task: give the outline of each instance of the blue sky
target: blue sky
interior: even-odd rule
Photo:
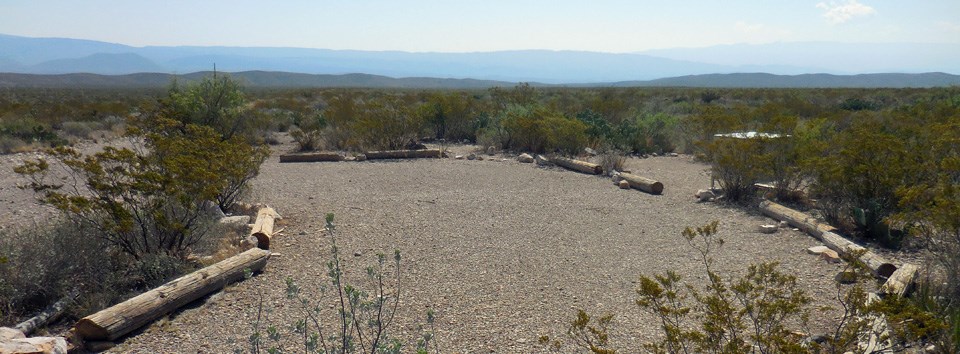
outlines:
[[[340,49],[463,52],[523,49],[582,50],[609,52],[630,52],[661,48],[700,47],[721,44],[814,41],[886,43],[921,42],[960,43],[960,0],[883,1],[879,0],[688,1],[618,0],[573,1],[569,0],[286,0],[165,0],[0,0],[0,33],[36,37],[61,37],[89,39],[139,46],[168,45],[277,46]]]

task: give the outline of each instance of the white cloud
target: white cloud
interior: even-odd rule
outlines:
[[[822,16],[826,18],[830,22],[834,24],[841,24],[849,21],[854,18],[871,15],[876,13],[876,10],[872,7],[861,3],[856,0],[848,0],[838,3],[839,2],[832,1],[828,3],[824,2],[816,3],[816,7],[825,11]]]
[[[753,33],[763,31],[766,25],[761,24],[752,24],[741,21],[735,22],[735,28],[739,31],[749,33]]]

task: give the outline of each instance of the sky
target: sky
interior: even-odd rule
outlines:
[[[834,1],[808,0],[591,0],[270,0],[0,0],[0,33],[32,37],[60,37],[96,40],[136,46],[256,46],[427,52],[468,52],[527,49],[572,50],[624,53],[656,49],[746,43],[798,42],[897,43],[960,43],[960,0],[838,0]]]

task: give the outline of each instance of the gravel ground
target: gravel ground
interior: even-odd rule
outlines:
[[[348,280],[370,290],[361,273],[376,262],[376,253],[398,250],[403,254],[401,301],[392,334],[412,344],[428,310],[435,310],[437,339],[443,353],[515,353],[546,352],[536,341],[541,334],[564,339],[563,334],[579,307],[593,314],[616,313],[612,342],[624,352],[638,352],[641,343],[654,339],[659,334],[654,318],[634,305],[637,277],[675,270],[692,282],[704,283],[705,277],[694,252],[679,235],[683,228],[718,220],[725,245],[715,256],[719,272],[741,273],[750,262],[779,261],[820,305],[834,305],[832,278],[841,267],[806,254],[803,249],[820,243],[799,231],[786,229],[772,235],[757,233],[758,225],[774,221],[736,207],[694,202],[693,192],[710,184],[706,167],[685,156],[627,160],[626,170],[664,182],[664,195],[654,196],[635,190],[618,190],[610,179],[519,163],[509,155],[478,161],[448,159],[280,164],[275,153],[264,165],[250,200],[274,206],[283,216],[283,234],[273,241],[273,251],[281,255],[271,259],[264,272],[175,314],[124,340],[111,351],[148,353],[183,352],[222,353],[245,348],[262,299],[264,322],[286,330],[303,315],[294,301],[286,300],[284,278],[292,278],[322,306],[328,331],[335,322],[330,293],[319,297],[316,290],[329,282],[325,274],[331,242],[322,231],[326,212],[336,213],[337,235]],[[29,216],[45,213],[28,201],[29,193],[12,188],[17,178],[0,174],[0,202],[22,203]],[[821,332],[839,316],[835,311],[813,316],[812,332]],[[453,146],[454,154],[470,151],[470,146]],[[8,226],[14,219],[6,215],[0,222]],[[287,143],[274,149],[286,152]]]

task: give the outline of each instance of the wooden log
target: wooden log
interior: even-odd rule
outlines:
[[[918,266],[908,263],[904,263],[890,276],[880,289],[880,294],[887,296],[891,295],[901,297],[905,296],[911,289],[915,281],[919,268]]]
[[[568,169],[588,174],[599,175],[603,173],[603,169],[600,165],[584,161],[567,158],[563,157],[555,156],[548,158],[550,162]]]
[[[322,152],[317,152],[315,153],[306,153],[288,154],[280,155],[279,159],[281,163],[304,162],[312,162],[335,161],[343,161],[345,157],[336,153]]]
[[[28,335],[38,328],[45,325],[59,317],[66,309],[79,295],[79,290],[75,288],[68,295],[46,308],[37,315],[25,321],[18,324],[14,327],[25,335]]]
[[[811,216],[770,201],[763,201],[760,205],[760,209],[765,215],[778,220],[787,221],[790,225],[806,232],[819,239],[823,232],[833,232],[837,229],[827,224],[823,223]]]
[[[261,249],[268,250],[270,249],[270,241],[274,233],[274,228],[275,220],[280,218],[280,216],[273,208],[265,207],[259,210],[253,227],[251,230],[251,235],[257,239],[257,247]]]
[[[263,269],[270,255],[269,251],[254,248],[174,280],[123,302],[81,319],[75,326],[76,333],[88,341],[113,341],[147,324],[156,319],[212,292],[220,290],[230,283],[244,279],[246,271],[258,272]]]
[[[422,150],[399,150],[377,151],[369,151],[365,153],[366,159],[390,159],[413,158],[439,158],[443,156],[439,149],[424,149]]]
[[[805,231],[822,242],[828,247],[841,254],[862,253],[859,259],[878,277],[888,278],[896,271],[897,267],[881,256],[835,233],[835,229],[827,224],[821,223],[811,216],[770,201],[763,201],[760,205],[761,211],[766,215],[778,220],[786,221],[791,225]]]
[[[654,180],[629,173],[620,173],[620,177],[625,180],[629,183],[631,187],[653,194],[657,195],[662,194],[664,187],[662,183]]]

